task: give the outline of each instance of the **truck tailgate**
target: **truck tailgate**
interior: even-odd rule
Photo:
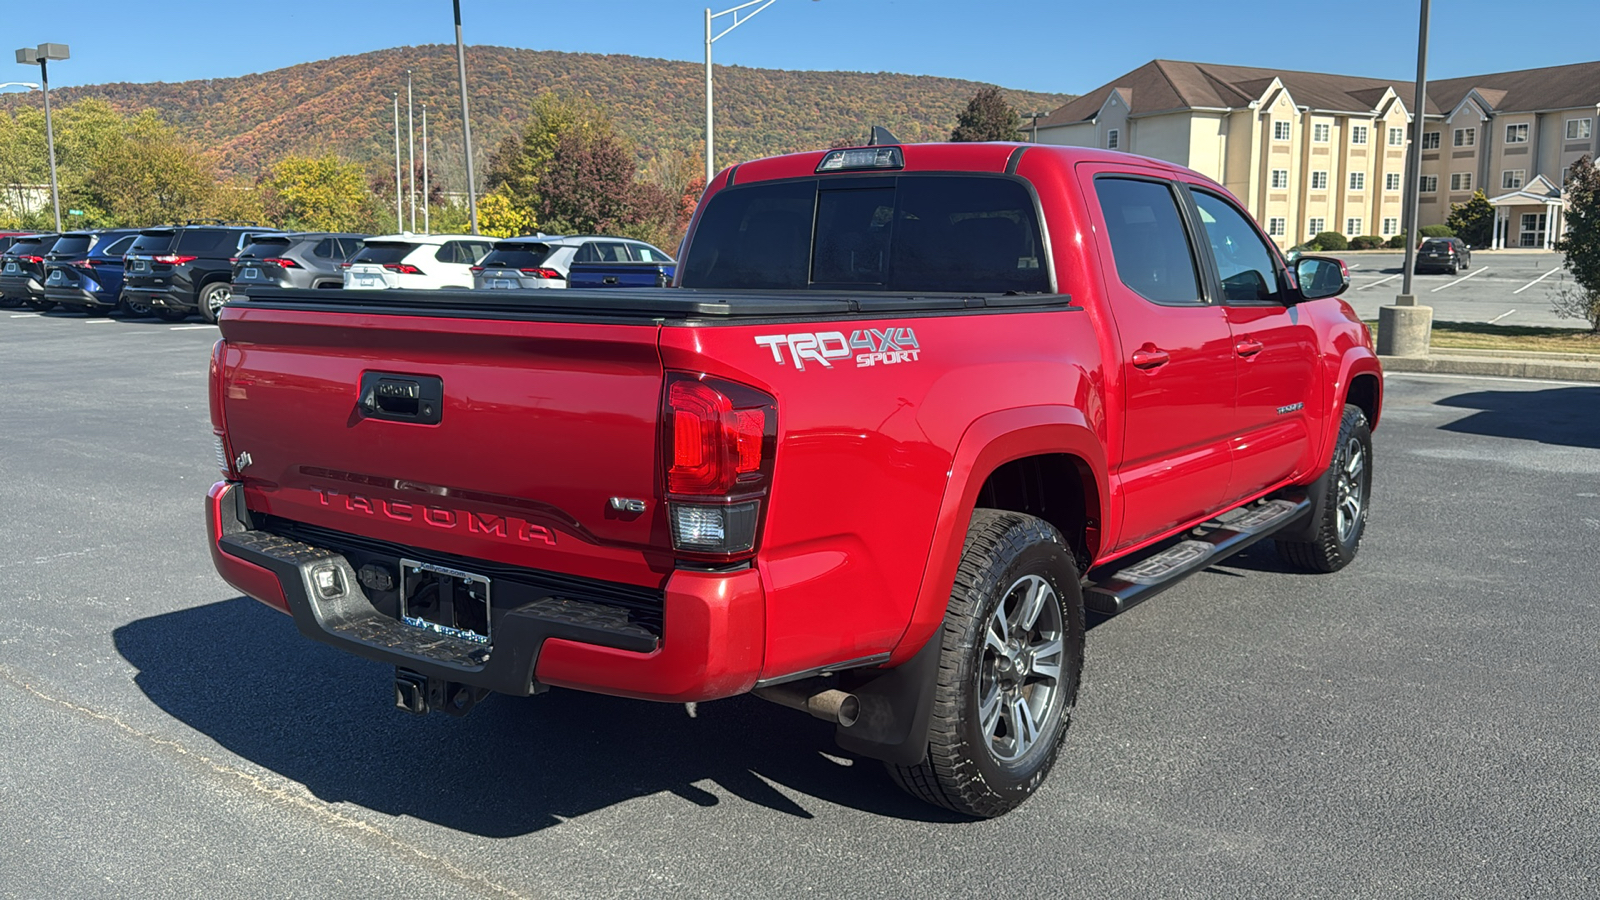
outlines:
[[[657,474],[662,376],[657,325],[377,315],[364,312],[245,307],[223,318],[222,402],[229,452],[250,457],[241,474],[251,511],[427,551],[655,588],[663,584],[672,564]],[[644,501],[644,512],[618,511],[611,498]]]

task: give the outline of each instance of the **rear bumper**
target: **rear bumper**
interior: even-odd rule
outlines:
[[[721,573],[675,571],[666,586],[660,637],[606,624],[603,617],[569,610],[593,605],[550,597],[512,609],[495,608],[493,647],[413,628],[378,610],[366,595],[350,562],[337,552],[250,528],[239,485],[225,482],[212,486],[206,506],[212,559],[223,579],[246,594],[291,615],[303,635],[358,655],[444,680],[514,695],[528,695],[542,684],[643,699],[677,702],[710,700],[742,693],[753,687],[761,670],[765,637],[765,602],[758,572],[751,570]],[[312,588],[312,571],[329,567],[338,570],[346,592],[330,600]]]
[[[64,305],[81,308],[104,309],[117,307],[119,296],[115,293],[99,293],[80,287],[73,287],[47,287],[44,293],[45,299]]]
[[[125,283],[122,289],[122,294],[138,302],[145,303],[155,308],[176,309],[194,311],[198,308],[196,299],[190,293],[174,287],[158,288],[139,287]]]
[[[0,278],[0,295],[21,300],[40,300],[44,299],[45,294],[43,285],[35,278],[24,276],[6,276]]]

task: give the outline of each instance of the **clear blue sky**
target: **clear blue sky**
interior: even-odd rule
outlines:
[[[772,7],[716,44],[717,62],[786,69],[884,71],[949,76],[1038,91],[1083,93],[1155,57],[1409,79],[1414,74],[1417,3],[1350,0],[1304,3],[1191,2],[1187,0],[957,2],[953,0],[778,0]],[[82,0],[28,5],[30,12],[5,15],[5,52],[46,41],[70,43],[74,59],[52,66],[52,86],[122,81],[170,81],[243,75],[316,59],[401,45],[451,42],[453,35],[450,0],[322,0],[318,2],[241,3],[212,0],[163,0],[158,5]],[[704,0],[568,0],[462,0],[467,42],[553,50],[618,53],[699,61],[702,57]],[[1583,61],[1600,57],[1594,38],[1600,19],[1595,0],[1548,0],[1527,4],[1471,0],[1435,1],[1430,76],[1441,78]],[[9,63],[0,80],[35,80],[26,68]]]

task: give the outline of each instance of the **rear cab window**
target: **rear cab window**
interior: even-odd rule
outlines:
[[[683,287],[721,289],[850,289],[921,293],[1047,293],[1053,288],[1034,198],[1018,179],[1000,176],[930,174],[837,177],[754,184],[720,191],[708,204],[685,259]]]

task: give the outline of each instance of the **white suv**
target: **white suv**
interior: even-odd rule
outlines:
[[[473,287],[473,267],[488,254],[495,242],[493,238],[467,235],[421,235],[408,233],[367,238],[361,250],[344,265],[344,288],[365,290],[467,288]]]

